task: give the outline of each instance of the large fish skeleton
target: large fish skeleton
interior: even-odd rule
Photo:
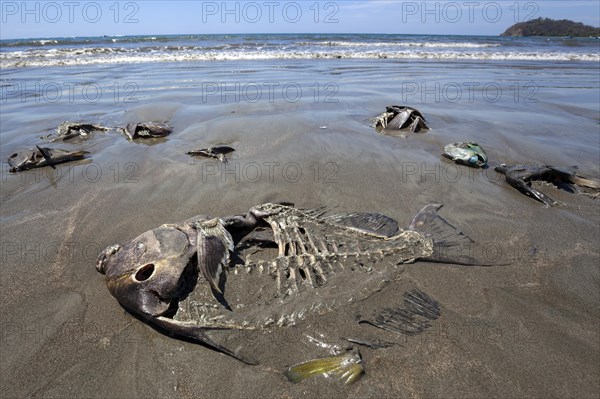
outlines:
[[[195,217],[182,223],[164,225],[144,233],[126,244],[110,246],[100,254],[96,266],[98,271],[105,274],[108,288],[122,306],[166,330],[203,343],[247,363],[256,362],[216,343],[212,337],[227,330],[252,330],[293,325],[312,314],[323,314],[378,290],[405,264],[419,259],[467,264],[474,262],[466,256],[455,255],[452,259],[445,259],[442,249],[455,248],[473,241],[436,214],[441,205],[427,205],[415,216],[407,229],[399,229],[396,221],[384,215],[369,213],[340,214],[327,216],[325,210],[302,210],[289,205],[267,203],[251,209],[248,214],[219,218]]]

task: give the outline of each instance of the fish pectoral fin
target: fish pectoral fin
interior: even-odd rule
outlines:
[[[407,127],[411,115],[411,111],[405,109],[401,111],[390,120],[387,122],[386,130],[401,130]]]
[[[510,182],[513,187],[514,187],[522,193],[531,197],[543,203],[548,206],[552,206],[558,204],[558,203],[548,196],[539,191],[531,186],[531,181],[525,182],[519,179],[515,179]]]
[[[424,130],[428,130],[429,129],[424,119],[419,116],[416,116],[410,127],[409,126],[411,132],[416,133],[420,132]]]
[[[44,158],[49,166],[50,166],[54,169],[56,169],[56,168],[52,159],[50,151],[48,148],[40,147],[36,145],[36,147]]]
[[[205,327],[194,324],[181,322],[161,316],[150,319],[153,323],[166,330],[176,334],[193,340],[203,344],[232,357],[248,365],[255,365],[259,364],[258,361],[250,357],[245,356],[231,350],[215,342],[208,336],[207,331],[211,329],[211,327]]]
[[[197,254],[198,266],[203,276],[207,279],[213,290],[222,295],[223,291],[220,286],[220,281],[223,270],[228,264],[230,259],[230,254],[234,249],[233,240],[230,234],[225,228],[221,219],[213,219],[213,220],[202,222],[194,226],[198,229],[197,240]]]
[[[346,385],[351,384],[360,378],[364,371],[360,354],[356,349],[345,354],[326,358],[311,360],[288,368],[284,373],[287,378],[292,382],[297,383],[314,375],[326,375],[332,377]]]
[[[536,189],[527,185],[520,187],[520,191],[543,203],[548,206],[551,206],[559,204],[554,200],[545,194],[544,194]]]

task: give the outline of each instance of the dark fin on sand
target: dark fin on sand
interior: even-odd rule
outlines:
[[[198,326],[191,325],[161,316],[155,318],[149,319],[155,324],[174,334],[199,342],[212,348],[220,352],[230,356],[248,365],[255,365],[259,364],[257,360],[242,355],[220,345],[211,340],[205,332],[211,328],[205,328]]]
[[[218,146],[216,147],[212,147],[198,150],[188,151],[186,154],[193,156],[201,156],[214,158],[219,160],[223,163],[227,165],[228,161],[225,155],[235,151],[235,149],[231,147],[225,146]]]
[[[393,219],[384,215],[373,213],[354,213],[352,214],[344,214],[334,215],[324,218],[327,221],[337,225],[347,227],[379,236],[388,238],[394,235],[398,232],[398,223]]]
[[[417,289],[404,293],[404,302],[408,310],[414,314],[431,320],[435,320],[440,317],[440,305],[437,301],[430,297],[425,293]]]
[[[416,320],[413,312],[407,309],[401,307],[399,308],[385,308],[373,318],[360,320],[359,323],[364,324],[368,324],[387,331],[410,336],[416,335],[424,331],[431,326],[427,320]]]
[[[379,312],[373,318],[360,320],[359,323],[368,324],[390,332],[411,336],[417,335],[430,327],[430,322],[440,317],[440,307],[439,303],[420,290],[415,289],[404,294],[404,306],[396,308],[386,308]]]
[[[51,154],[48,148],[40,147],[37,144],[36,147],[39,151],[46,161],[48,165],[54,169],[56,169],[56,167],[54,165],[54,163],[51,157]]]
[[[360,354],[356,349],[345,354],[326,358],[311,360],[288,368],[284,373],[289,380],[295,383],[299,382],[314,375],[327,375],[346,385],[351,384],[360,378],[364,371]]]
[[[521,180],[517,180],[513,182],[513,186],[519,190],[520,192],[533,198],[543,203],[548,206],[553,206],[559,204],[557,202],[547,195],[530,186],[530,185]]]

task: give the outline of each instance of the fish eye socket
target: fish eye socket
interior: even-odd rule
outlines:
[[[13,153],[9,158],[11,158],[11,159],[16,157],[19,155],[17,153]]]
[[[139,269],[138,270],[135,275],[135,280],[139,282],[148,280],[153,274],[155,269],[155,265],[151,263],[143,266]]]

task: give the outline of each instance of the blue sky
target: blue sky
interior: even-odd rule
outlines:
[[[435,1],[376,0],[366,1],[290,1],[282,0],[232,1],[77,1],[68,0],[48,1],[4,1],[0,2],[0,39],[80,36],[209,33],[375,33],[430,34],[497,35],[514,23],[539,17],[573,20],[596,26],[600,26],[600,7],[597,0],[531,1],[489,1],[485,0]]]

